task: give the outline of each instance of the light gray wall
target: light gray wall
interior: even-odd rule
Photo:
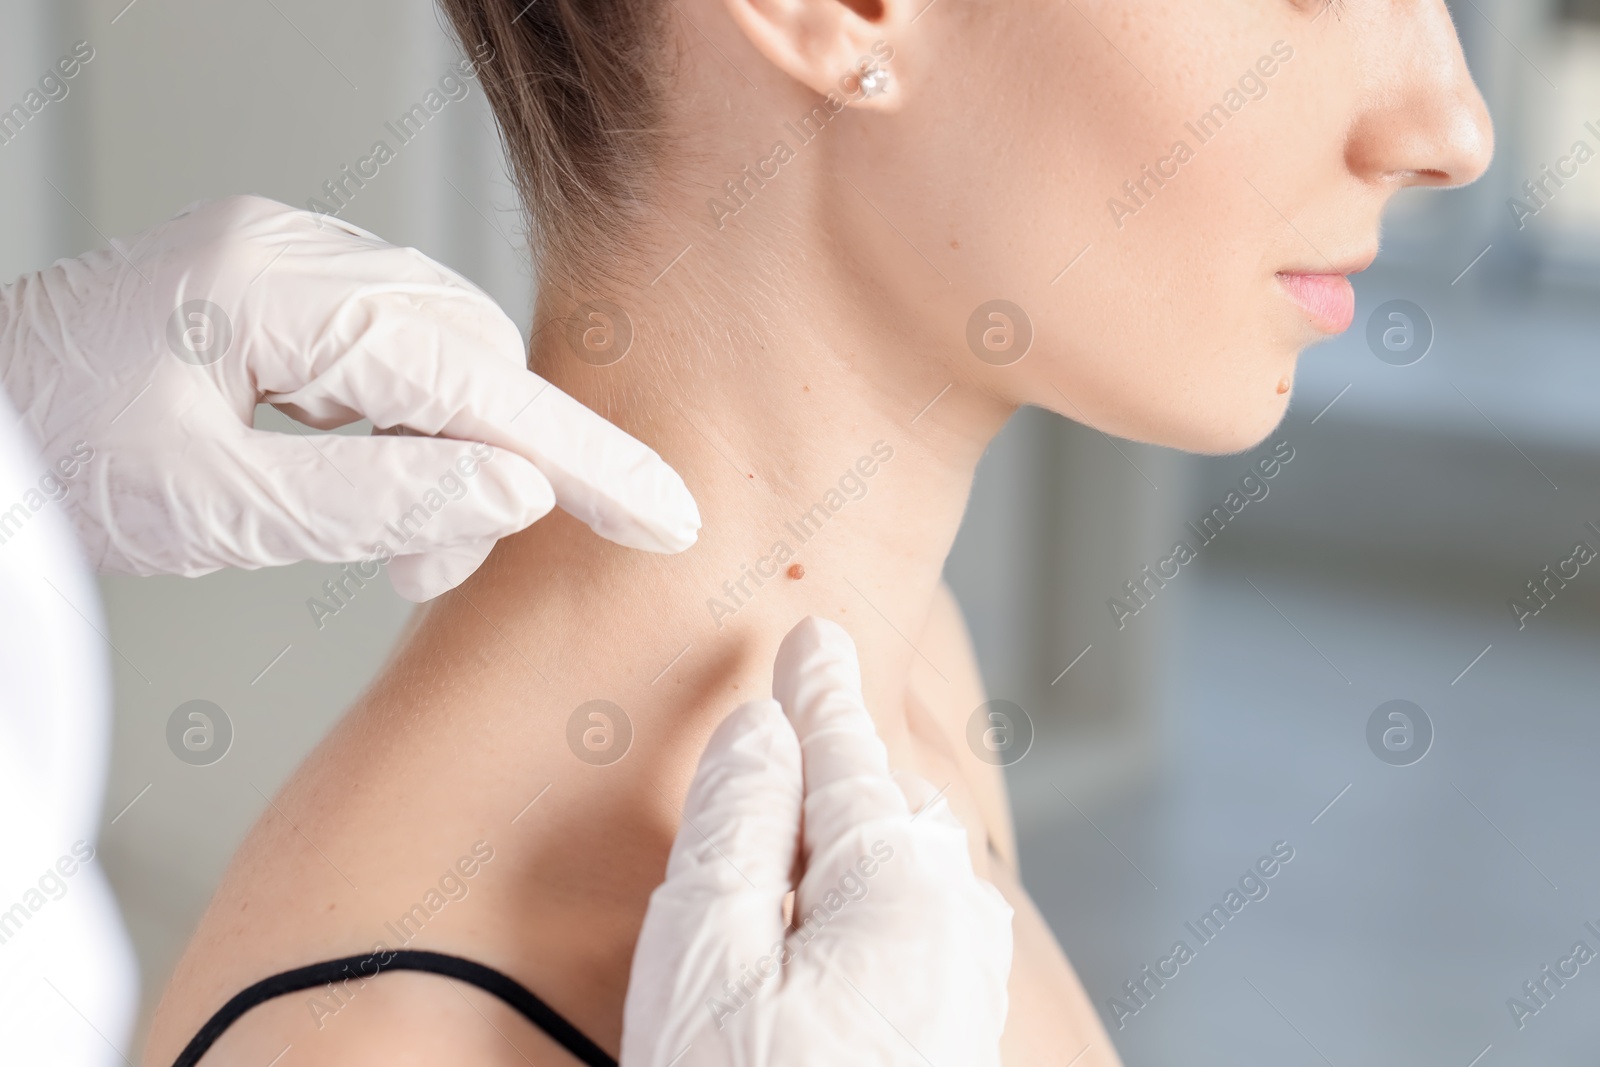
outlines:
[[[80,90],[59,103],[48,105],[22,134],[0,148],[0,264],[0,279],[8,279],[63,254],[66,206],[45,182],[46,177],[59,182],[66,167],[62,158],[70,121],[68,113],[83,103]],[[59,25],[58,11],[38,0],[0,0],[0,107],[11,108],[50,69],[57,55],[70,50],[71,40]]]

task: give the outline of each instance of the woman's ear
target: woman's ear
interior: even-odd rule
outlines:
[[[723,0],[735,22],[751,42],[777,68],[822,95],[834,94],[846,105],[885,111],[897,110],[906,88],[892,70],[896,43],[904,41],[916,0]]]

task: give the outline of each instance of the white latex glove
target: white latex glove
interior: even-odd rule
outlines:
[[[651,898],[632,964],[621,1049],[621,1067],[774,1067],[803,1064],[872,1064],[876,1067],[996,1067],[1007,1008],[1007,982],[1012,957],[1011,909],[993,886],[975,877],[963,828],[940,800],[915,815],[888,769],[886,753],[863,702],[855,645],[838,625],[812,617],[788,634],[776,659],[773,700],[747,702],[715,730],[689,791],[665,880]],[[797,887],[793,923],[784,923],[783,897]]]
[[[222,568],[370,559],[380,543],[397,558],[388,568],[397,591],[416,601],[437,595],[470,576],[500,537],[522,529],[558,505],[616,543],[654,551],[677,552],[695,542],[700,515],[682,480],[653,451],[527,370],[524,344],[515,325],[482,290],[413,249],[396,247],[347,223],[256,197],[237,197],[193,206],[161,226],[0,288],[0,376],[53,474],[69,487],[63,502],[85,541],[91,562],[104,573],[201,575]],[[251,428],[257,403],[268,402],[305,424],[326,430],[368,417],[376,428],[446,438],[279,434]]]

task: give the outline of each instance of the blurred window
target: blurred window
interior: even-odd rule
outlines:
[[[1593,24],[1600,24],[1600,0],[1562,0],[1559,10],[1561,19],[1570,22],[1585,22]]]
[[[1517,42],[1526,55],[1516,69],[1519,82],[1515,107],[1497,110],[1497,114],[1519,117],[1523,128],[1509,143],[1515,146],[1511,167],[1503,173],[1504,220],[1534,262],[1547,273],[1584,276],[1590,282],[1600,282],[1600,0],[1562,0],[1549,4],[1534,4],[1528,23],[1535,36]],[[1501,7],[1509,14],[1516,7]]]

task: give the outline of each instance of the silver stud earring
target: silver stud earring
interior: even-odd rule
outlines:
[[[869,97],[882,94],[888,91],[889,75],[887,71],[877,68],[873,68],[860,74],[860,84],[863,97]]]

